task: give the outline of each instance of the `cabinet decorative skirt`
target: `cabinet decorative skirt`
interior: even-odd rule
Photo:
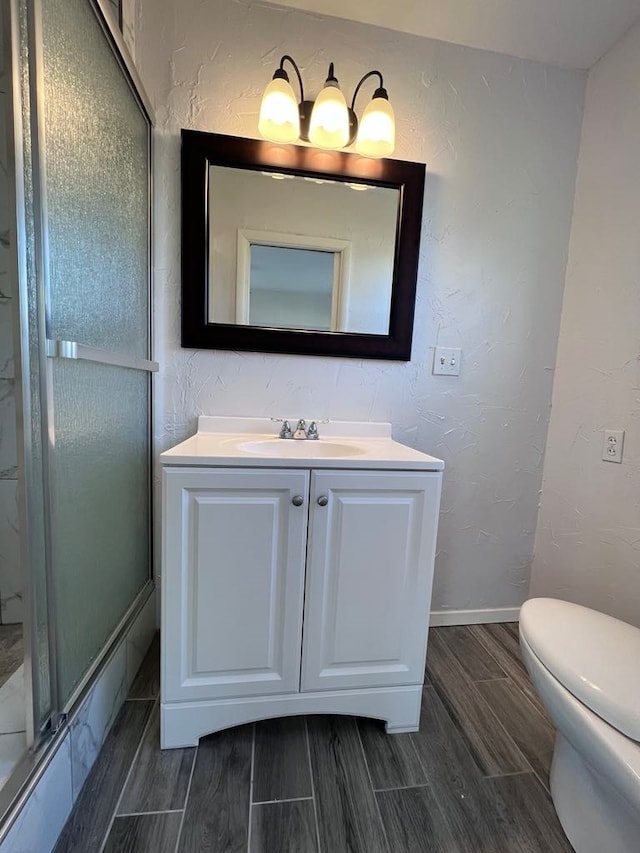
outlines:
[[[161,748],[172,748],[196,746],[200,737],[227,728],[264,719],[294,715],[319,714],[325,713],[367,717],[385,721],[387,734],[418,731],[422,696],[422,685],[362,690],[344,690],[276,696],[258,699],[236,699],[193,702],[165,703],[161,704]]]

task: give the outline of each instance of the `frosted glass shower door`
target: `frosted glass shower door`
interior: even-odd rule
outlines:
[[[50,522],[50,584],[58,709],[64,712],[150,579],[150,373],[149,298],[149,186],[150,120],[117,56],[100,17],[89,0],[48,0],[38,4],[42,34],[38,136],[47,349],[47,398]]]

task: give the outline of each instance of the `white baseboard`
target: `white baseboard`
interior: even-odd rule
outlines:
[[[440,610],[431,612],[430,625],[432,627],[487,623],[518,622],[520,607],[514,608],[503,608],[468,610]]]

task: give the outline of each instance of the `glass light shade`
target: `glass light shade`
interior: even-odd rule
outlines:
[[[386,98],[379,97],[371,100],[364,112],[359,125],[355,146],[357,152],[365,156],[375,158],[388,156],[393,153],[395,146],[395,119],[393,109],[390,103]]]
[[[293,90],[289,82],[281,78],[276,78],[269,83],[264,92],[259,115],[258,129],[263,138],[273,142],[286,143],[297,141],[300,134],[300,121],[298,104]]]
[[[347,145],[349,141],[349,118],[347,105],[344,96],[339,88],[335,84],[325,86],[318,96],[314,104],[310,119],[309,140],[315,146],[328,149],[339,149]]]

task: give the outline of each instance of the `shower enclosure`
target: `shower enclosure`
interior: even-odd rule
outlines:
[[[151,112],[122,39],[115,30],[109,0],[12,0],[3,4],[2,31],[5,164],[7,177],[0,240],[6,252],[6,276],[0,267],[0,333],[10,310],[13,352],[11,376],[4,376],[0,350],[0,394],[11,395],[15,404],[15,489],[18,510],[13,537],[19,542],[21,617],[24,621],[27,754],[0,795],[0,808],[5,811],[89,686],[107,655],[151,593],[151,376],[156,366],[151,360],[150,201]],[[0,425],[0,453],[10,432]],[[0,561],[0,612],[4,583]]]

